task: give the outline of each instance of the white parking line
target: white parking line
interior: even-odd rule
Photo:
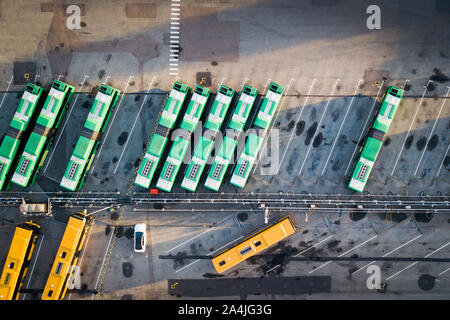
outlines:
[[[98,159],[100,156],[103,146],[106,141],[107,137],[109,133],[115,118],[119,111],[120,106],[122,102],[131,79],[135,77],[130,75],[122,94],[122,95],[116,110],[115,111],[112,119],[110,123],[109,124],[108,129],[105,136],[102,140],[104,141],[102,142],[101,142],[99,151],[96,156],[95,158]],[[92,173],[95,167],[95,161],[93,161],[92,166],[91,173]]]
[[[407,82],[411,81],[408,79],[406,79],[403,86],[403,88],[404,90],[407,84]]]
[[[116,172],[118,168],[124,153],[130,138],[132,134],[136,124],[139,117],[144,104],[148,98],[149,92],[155,79],[155,76],[153,76],[153,77],[150,83],[149,82],[149,87],[146,94],[145,98],[143,100],[139,110],[127,139],[123,149],[121,153],[118,161],[113,174],[116,174]]]
[[[240,236],[240,237],[226,244],[219,248],[208,254],[206,255],[209,256],[220,250],[225,247],[226,247],[231,244],[239,240],[245,236]],[[196,263],[201,260],[199,259],[198,259],[193,262],[177,270],[176,273],[177,273]]]
[[[438,274],[440,276],[444,274],[445,273],[450,270],[450,267],[446,269],[445,270]]]
[[[253,169],[252,175],[255,172],[261,157],[261,156],[264,152],[267,144],[272,132],[272,129],[275,124],[283,105],[286,95],[287,95],[290,88],[292,82],[296,80],[293,78],[291,78],[286,91],[281,101],[274,119],[271,124],[269,129],[269,133],[263,142],[263,148],[261,152],[260,152],[256,163]]]
[[[319,245],[323,242],[335,236],[336,235],[331,235],[326,238],[315,244],[302,251],[294,256],[292,257],[296,257],[301,254],[302,254],[307,251]]]
[[[368,239],[362,243],[358,245],[357,246],[350,249],[338,256],[339,257],[341,257],[350,252],[354,250],[368,242],[376,238],[379,235],[376,235]],[[317,268],[313,270],[312,270],[308,273],[310,274],[318,270],[326,265],[334,261],[328,261]]]
[[[328,161],[330,160],[332,154],[336,143],[339,137],[341,131],[346,119],[349,112],[352,106],[356,93],[359,88],[360,83],[362,80],[361,78],[358,82],[358,83],[355,88],[356,88],[350,103],[340,127],[336,136],[335,137],[334,142],[330,151],[327,159],[323,169],[321,175],[323,175],[326,169]]]
[[[415,240],[423,236],[421,233],[420,235],[419,235],[405,243],[396,248],[385,254],[381,257],[385,257],[396,251],[410,243]],[[353,274],[354,274],[370,265],[376,262],[377,261],[373,261],[368,264],[360,268],[352,273]]]
[[[47,158],[47,163],[44,169],[43,173],[45,173],[47,169],[59,142],[62,136],[64,130],[67,124],[72,112],[75,107],[77,101],[80,94],[79,92],[75,98],[74,102],[72,103],[72,107],[69,112],[69,113],[66,118],[62,128],[61,128],[60,132],[52,151],[48,159]],[[86,80],[89,76],[85,75],[82,84],[80,88],[80,92],[81,91],[84,85]]]
[[[429,143],[433,134],[434,130],[439,119],[442,111],[444,107],[447,97],[450,91],[450,87],[443,102],[437,117],[436,118],[436,119],[433,126],[428,138],[427,142],[424,148],[415,171],[414,176],[416,176],[421,163],[421,162],[426,150],[427,150],[426,145],[427,147]]]
[[[94,288],[94,290],[96,290],[100,277],[101,276],[104,265],[107,255],[108,254],[112,239],[113,239],[114,234],[114,230],[111,230],[111,235],[109,240],[108,245],[105,251],[105,253],[98,275]],[[92,300],[95,294],[92,294],[91,299]]]
[[[295,123],[297,124],[299,121],[304,110],[313,86],[316,80],[318,79],[313,79],[307,95],[302,108],[297,118]],[[281,159],[277,170],[276,175],[278,175],[279,170],[281,166],[290,144],[294,133],[295,132],[295,128],[293,128],[291,134],[286,148],[283,154]]]
[[[426,86],[420,101],[413,118],[406,136],[405,137],[405,138],[402,145],[401,144],[401,149],[399,153],[393,168],[391,173],[391,177],[393,175],[400,157],[404,147],[406,141],[409,136],[411,130],[413,126],[419,110],[422,104],[423,99],[428,89],[428,84],[429,84],[431,80],[429,80]]]
[[[8,83],[8,84],[7,88],[4,94],[1,102],[0,103],[0,110],[1,110],[4,100],[8,91],[13,80],[13,76],[12,76],[10,81],[6,83]]]
[[[344,177],[347,173],[349,168],[353,161],[353,158],[360,142],[365,131],[366,131],[366,127],[372,114],[372,112],[374,108],[377,103],[377,100],[382,88],[385,81],[384,79],[380,84],[378,92],[371,108],[367,117],[364,125],[357,142],[356,144],[353,152],[344,174]]]
[[[387,278],[386,277],[386,281],[394,277],[405,270],[409,269],[409,268],[418,263],[418,261],[415,262],[411,264]],[[439,248],[426,255],[424,258],[426,258],[435,253],[438,251],[439,251],[445,247],[450,244],[450,242],[447,243]]]
[[[185,244],[202,235],[216,228],[217,227],[213,227],[195,236],[172,248],[165,252],[168,253],[173,250]],[[230,218],[228,217],[225,218],[221,220],[214,224],[216,224],[217,225],[226,220]]]
[[[328,101],[326,105],[323,113],[319,122],[317,129],[312,138],[306,155],[304,159],[299,172],[298,171],[298,175],[300,175],[303,169],[305,163],[310,151],[313,144],[313,142],[318,132],[319,131],[320,131],[321,124],[330,102],[336,87],[340,79],[337,79],[330,95]]]
[[[436,173],[436,177],[439,176],[440,172],[442,168],[448,153],[450,147],[450,143],[447,148],[446,153],[445,152],[444,157],[442,161],[437,174]]]
[[[44,240],[45,235],[42,235],[42,236],[36,255],[35,260],[33,264],[32,268],[29,274],[31,274],[30,275],[27,282],[26,289],[28,289],[30,284],[34,269],[38,258],[42,243],[43,243],[43,238]],[[22,300],[25,300],[26,294],[27,293],[25,293]]]

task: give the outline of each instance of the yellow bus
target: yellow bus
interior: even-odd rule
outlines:
[[[264,228],[263,229],[252,234],[240,242],[227,249],[224,250],[213,257],[212,262],[217,272],[221,273],[229,269],[256,254],[259,253],[277,243],[295,233],[298,229],[292,217],[288,215],[269,226]]]
[[[27,272],[28,268],[34,249],[37,238],[40,230],[40,226],[30,221],[17,225],[6,260],[0,280],[0,300],[19,300],[19,291],[22,285]]]
[[[86,233],[89,228],[91,217],[81,212],[72,215],[69,220],[63,236],[43,292],[41,298],[43,300],[59,300],[63,299],[66,293],[67,289],[68,280],[75,270],[76,265],[86,237]]]

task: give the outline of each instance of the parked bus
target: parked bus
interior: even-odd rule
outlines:
[[[226,134],[211,166],[204,186],[217,192],[218,191],[222,183],[225,174],[235,152],[238,141],[244,129],[254,104],[258,91],[251,86],[245,85],[241,93],[239,100],[226,130]]]
[[[190,145],[191,135],[195,130],[202,114],[210,94],[210,90],[197,84],[195,89],[179,128],[174,133],[175,137],[172,144],[169,154],[164,164],[159,178],[156,187],[170,193],[177,174],[182,164],[182,162]]]
[[[134,182],[135,184],[145,188],[149,188],[152,179],[164,151],[173,127],[179,116],[183,104],[189,92],[190,87],[183,83],[175,81],[171,91],[165,103],[163,110],[146,151],[143,159],[139,167],[137,175]]]
[[[36,120],[40,107],[39,100],[40,102],[43,91],[42,88],[31,83],[28,83],[11,122],[0,146],[0,190],[8,189],[9,185],[10,179],[14,171],[19,155],[21,154],[30,133]]]
[[[246,142],[233,172],[230,183],[238,187],[243,188],[247,181],[258,154],[268,130],[269,130],[272,119],[280,103],[280,100],[284,91],[283,87],[273,82],[272,82],[269,87],[268,91],[260,107],[256,117],[251,127],[252,131],[248,135]]]
[[[6,260],[0,280],[0,300],[19,300],[20,288],[22,287],[35,246],[36,240],[40,231],[40,226],[35,223],[28,221],[17,226],[14,234]]]
[[[395,114],[397,110],[403,95],[403,90],[390,85],[386,90],[379,109],[377,112],[375,120],[369,127],[369,133],[360,149],[360,153],[353,167],[353,172],[348,187],[359,192],[363,191],[383,143],[383,138],[388,131]]]
[[[219,133],[235,92],[235,90],[224,85],[221,85],[212,106],[211,110],[203,127],[203,134],[196,146],[192,157],[187,169],[183,180],[181,186],[186,189],[195,192],[204,169],[211,154],[212,149],[215,143],[216,135]]]
[[[101,84],[81,133],[61,181],[60,186],[65,189],[72,191],[79,190],[86,179],[87,174],[101,140],[102,135],[106,128],[110,117],[120,95],[120,91],[104,84]]]
[[[81,250],[82,250],[85,240],[87,231],[90,225],[91,217],[81,212],[72,215],[69,219],[59,247],[41,297],[42,300],[62,300],[66,294],[68,282],[75,270]]]
[[[19,160],[12,178],[12,182],[23,187],[32,186],[36,179],[39,171],[46,157],[49,147],[54,139],[56,131],[58,128],[67,109],[75,90],[74,87],[57,80],[54,80],[41,111],[38,117],[35,125],[26,144],[22,154]]]
[[[289,215],[266,227],[250,235],[243,240],[224,250],[213,257],[212,261],[213,265],[218,273],[222,273],[240,263],[272,246],[295,233],[298,229],[292,217]]]

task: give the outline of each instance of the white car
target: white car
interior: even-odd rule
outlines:
[[[134,227],[134,251],[137,252],[145,252],[146,242],[146,224],[136,224]]]

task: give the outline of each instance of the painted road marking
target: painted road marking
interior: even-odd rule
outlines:
[[[420,235],[419,235],[405,243],[396,248],[385,254],[381,257],[385,257],[396,251],[410,243],[415,240],[423,236],[421,233]],[[376,262],[377,261],[373,261],[371,262],[357,270],[352,273],[353,274],[354,274],[370,265]]]
[[[144,98],[139,110],[132,127],[130,132],[128,136],[125,144],[123,148],[116,166],[113,174],[116,174],[116,172],[118,168],[126,148],[130,138],[132,134],[136,124],[139,117],[144,104],[146,101],[149,95],[149,92],[155,79],[155,76],[153,76],[153,77],[150,83],[149,82],[149,87],[146,94],[145,98]]]
[[[336,136],[335,137],[333,145],[327,159],[324,167],[322,171],[321,175],[323,175],[326,169],[328,161],[329,161],[334,149],[336,143],[339,137],[340,133],[342,129],[348,114],[352,106],[356,93],[359,88],[360,83],[362,80],[361,78],[356,86],[356,87],[355,91],[353,95],[350,103],[340,127]]]
[[[439,112],[437,116],[431,131],[430,133],[426,144],[421,155],[420,159],[415,171],[414,176],[416,176],[421,163],[421,162],[426,150],[429,143],[433,134],[435,128],[440,116],[445,104],[447,98],[450,91],[450,87],[446,95]]]
[[[104,145],[113,123],[115,118],[119,111],[120,106],[122,102],[131,79],[135,77],[130,75],[122,94],[122,95],[116,110],[115,111],[112,119],[110,123],[109,124],[108,129],[104,138],[102,139],[103,141],[104,142],[100,143],[100,149],[95,158],[96,158],[97,159],[99,158]],[[91,172],[92,173],[95,167],[95,159],[93,160]]]
[[[240,236],[240,237],[226,244],[219,248],[208,254],[206,255],[209,256],[220,250],[225,247],[226,247],[231,244],[239,240],[245,236]],[[176,273],[177,273],[196,263],[201,260],[199,259],[198,259],[193,262],[187,265],[182,268],[177,270]]]
[[[34,263],[33,264],[32,268],[30,272],[30,276],[27,282],[26,289],[29,288],[29,287],[33,273],[38,257],[40,252],[41,246],[43,242],[45,235],[43,234],[37,251]],[[22,300],[25,300],[26,294],[27,293],[25,293]]]
[[[307,95],[302,108],[296,120],[296,124],[298,123],[305,108],[307,102],[309,98],[312,88],[314,84],[317,79],[313,79]],[[280,163],[277,170],[276,175],[278,175],[279,170],[281,166],[290,144],[294,133],[295,131],[295,126],[292,130],[287,146],[284,152],[280,161]]]
[[[68,115],[67,116],[62,128],[61,129],[58,137],[51,153],[47,161],[47,163],[44,169],[43,173],[45,173],[47,169],[60,140],[63,134],[63,132],[66,126],[78,99],[78,98],[81,93],[78,93],[73,103],[72,102],[72,107],[70,110]],[[86,80],[89,76],[85,75],[85,76],[81,85],[80,90],[81,92],[82,90]],[[61,181],[58,181],[58,185],[59,183]]]
[[[442,161],[437,174],[436,173],[436,177],[439,176],[440,172],[442,168],[448,153],[450,146],[450,144],[449,144],[446,151],[444,155],[444,157]]]
[[[409,136],[411,130],[417,116],[419,110],[422,104],[423,99],[428,89],[428,86],[431,80],[429,80],[422,95],[421,99],[414,115],[413,119],[411,123],[408,131],[404,141],[401,147],[401,149],[399,153],[393,168],[391,173],[391,177],[393,175],[402,152],[406,141]]]
[[[353,248],[348,250],[337,257],[341,257],[350,252],[354,250],[368,242],[376,238],[379,235],[375,235],[362,243]],[[328,261],[317,268],[313,270],[312,270],[308,273],[310,274],[318,270],[326,265],[327,265],[333,261]]]
[[[385,279],[388,280],[394,277],[400,273],[408,269],[414,265],[418,263],[418,261],[415,262],[402,269],[391,276]],[[439,251],[445,247],[450,244],[450,242],[447,242],[446,244],[435,250],[423,257],[426,258],[435,253],[438,251]]]
[[[112,239],[113,239],[114,234],[114,230],[111,230],[111,235],[108,244],[107,248],[106,248],[104,257],[98,275],[94,288],[95,291],[97,288],[100,277],[101,276],[104,265],[107,255],[108,254]],[[95,294],[92,294],[91,299],[92,300]]]
[[[385,81],[384,79],[383,81],[382,81],[375,99],[370,111],[367,117],[362,131],[361,132],[349,162],[345,172],[344,175],[344,177],[347,173],[349,168],[353,161],[353,158],[360,142],[364,133],[368,129],[365,127],[367,127],[370,117],[372,114],[374,108],[377,103],[377,100],[382,88]]]
[[[312,136],[311,142],[307,151],[307,153],[304,159],[298,175],[300,175],[303,169],[305,163],[310,151],[313,144],[313,142],[318,132],[319,131],[320,131],[321,124],[325,115],[332,97],[336,87],[339,81],[342,81],[339,79],[337,79],[330,95],[327,103],[318,125],[317,128],[316,133],[315,131],[313,138]]]
[[[281,110],[286,96],[290,88],[292,82],[296,80],[293,78],[291,78],[291,79],[286,90],[279,107],[278,108],[275,118],[272,122],[269,129],[269,133],[263,142],[263,148],[262,150],[259,154],[258,158],[253,170],[252,174],[254,174],[261,158],[261,156],[264,152],[272,132],[272,129],[275,124]]]
[[[6,83],[8,83],[8,84],[7,88],[4,94],[1,102],[0,103],[0,111],[3,105],[4,100],[8,91],[13,80],[13,76],[12,76],[10,81]]]

